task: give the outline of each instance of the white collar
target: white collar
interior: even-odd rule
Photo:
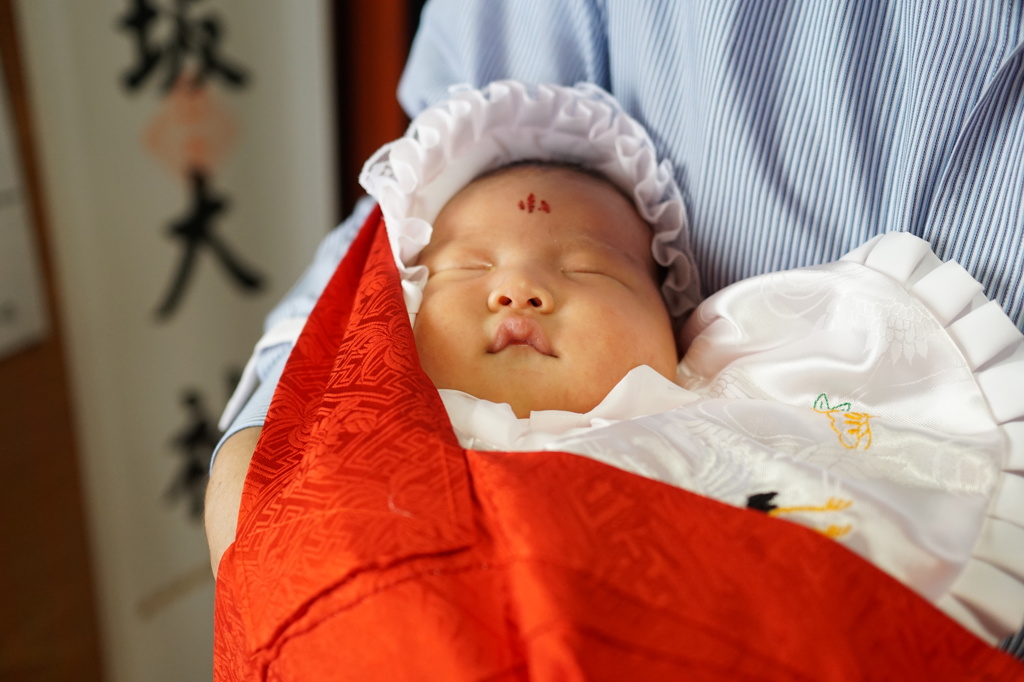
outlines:
[[[531,451],[557,449],[558,441],[617,422],[670,410],[698,400],[697,394],[681,387],[659,374],[649,366],[643,365],[630,370],[595,408],[584,414],[558,410],[533,411],[528,418],[517,418],[508,404],[490,402],[456,390],[442,388],[439,392],[462,447],[480,450]]]

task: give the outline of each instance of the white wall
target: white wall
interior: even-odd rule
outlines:
[[[122,89],[120,75],[136,62],[132,37],[116,27],[133,3],[128,0],[22,0],[16,5],[35,122],[71,369],[107,670],[113,682],[209,680],[211,667],[213,584],[201,525],[188,519],[183,506],[171,507],[162,496],[182,462],[171,441],[189,423],[180,395],[189,386],[201,390],[214,417],[227,397],[226,372],[231,365],[240,369],[258,335],[263,315],[297,278],[334,215],[330,102],[324,0],[255,1],[209,0],[192,4],[195,17],[216,12],[227,30],[220,42],[220,53],[249,70],[250,86],[235,92],[214,79],[210,89],[237,124],[233,147],[213,171],[214,190],[230,197],[231,208],[215,229],[233,251],[268,277],[268,287],[258,296],[238,290],[208,250],[200,252],[190,285],[176,314],[162,323],[154,314],[180,258],[181,245],[167,236],[167,225],[182,216],[191,204],[188,184],[159,162],[142,141],[165,102],[154,77],[134,96]],[[173,0],[149,0],[153,5],[172,8]]]

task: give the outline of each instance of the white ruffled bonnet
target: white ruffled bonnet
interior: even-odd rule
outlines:
[[[689,231],[685,207],[669,161],[658,161],[653,142],[641,125],[626,113],[611,95],[596,85],[581,83],[571,87],[556,85],[530,85],[507,79],[476,89],[464,85],[451,87],[450,98],[421,112],[411,123],[404,136],[382,147],[364,165],[359,182],[380,204],[401,276],[406,305],[414,321],[428,274],[424,266],[410,266],[430,239],[433,220],[455,194],[482,173],[521,160],[530,159],[573,162],[600,173],[633,199],[640,216],[653,227],[652,252],[656,261],[668,270],[661,290],[676,328],[700,300],[698,273],[689,243]]]

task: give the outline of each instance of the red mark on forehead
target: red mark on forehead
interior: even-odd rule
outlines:
[[[544,199],[540,200],[538,205],[537,200],[534,194],[530,193],[525,201],[521,199],[518,203],[519,209],[531,213],[537,210],[547,213],[551,213],[551,209],[548,203]]]

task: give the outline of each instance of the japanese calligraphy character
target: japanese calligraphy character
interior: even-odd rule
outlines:
[[[189,6],[203,0],[173,0],[174,8],[170,10],[163,8],[149,0],[132,0],[130,9],[122,16],[118,25],[123,30],[133,35],[137,54],[137,64],[123,74],[123,85],[130,91],[139,90],[164,62],[166,68],[161,90],[166,93],[174,86],[183,70],[187,58],[191,56],[198,62],[192,85],[197,88],[202,86],[210,76],[219,76],[229,87],[242,87],[247,84],[248,74],[245,69],[224,59],[219,52],[219,44],[224,32],[220,18],[210,13],[197,19],[189,17]],[[170,27],[170,35],[162,45],[153,36],[162,20]]]
[[[190,277],[200,247],[205,246],[211,249],[228,272],[242,288],[251,291],[260,291],[263,285],[263,276],[244,265],[231,253],[214,231],[214,220],[227,209],[228,203],[226,198],[213,195],[208,187],[206,174],[200,171],[192,171],[191,176],[194,203],[187,216],[169,226],[170,235],[182,240],[184,248],[175,277],[157,312],[158,317],[166,319],[176,310]]]
[[[213,425],[213,421],[208,414],[199,392],[195,390],[186,390],[182,402],[189,414],[189,423],[173,440],[174,448],[185,458],[178,472],[165,494],[166,498],[173,503],[182,497],[187,497],[189,516],[194,520],[202,519],[204,494],[210,461],[213,450],[219,440],[219,433]]]

